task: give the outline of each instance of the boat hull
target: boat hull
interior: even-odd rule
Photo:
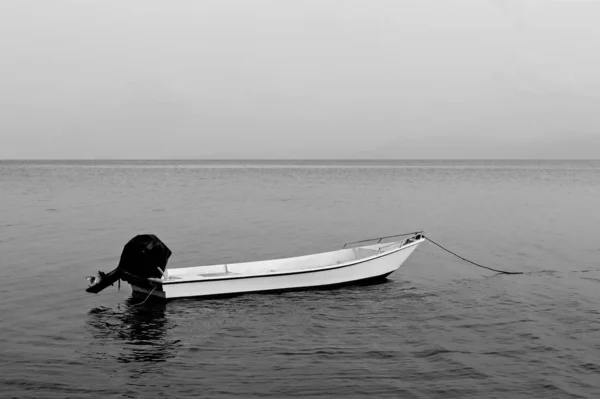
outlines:
[[[368,278],[355,281],[348,281],[326,285],[311,286],[305,287],[283,288],[274,288],[262,290],[257,290],[237,292],[229,292],[208,295],[200,294],[182,297],[166,297],[164,291],[156,290],[153,293],[151,289],[149,289],[137,286],[132,284],[132,289],[134,293],[143,297],[150,294],[154,297],[165,299],[190,298],[207,299],[229,298],[253,293],[268,294],[301,291],[309,291],[328,290],[345,287],[354,286],[366,286],[380,284],[388,281],[387,277],[394,272],[390,272],[383,275]]]
[[[300,270],[288,272],[263,275],[224,276],[219,278],[204,279],[193,281],[170,281],[158,284],[153,288],[132,284],[132,291],[167,299],[198,297],[215,297],[235,295],[254,292],[281,292],[314,289],[322,289],[354,284],[368,284],[383,280],[401,266],[422,241],[420,240],[402,248],[357,261],[316,270]]]

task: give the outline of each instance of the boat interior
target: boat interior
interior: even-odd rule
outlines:
[[[414,236],[400,241],[384,242],[380,241],[376,244],[349,248],[343,248],[339,250],[308,255],[268,260],[238,263],[186,267],[182,268],[168,269],[160,281],[164,283],[171,281],[193,280],[217,278],[227,276],[265,274],[297,270],[311,270],[349,263],[391,252],[414,243],[421,238]]]

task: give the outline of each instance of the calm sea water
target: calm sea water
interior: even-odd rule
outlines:
[[[0,162],[0,396],[23,398],[172,397],[439,398],[600,398],[600,161],[291,162],[138,162]],[[170,267],[253,260],[330,250],[352,240],[419,230],[460,254],[491,267],[527,272],[517,276],[500,275],[469,265],[425,242],[385,284],[323,291],[264,295],[253,294],[230,299],[139,303],[127,285],[111,287],[99,295],[86,294],[86,275],[115,268],[124,244],[137,233],[155,233],[173,250]]]

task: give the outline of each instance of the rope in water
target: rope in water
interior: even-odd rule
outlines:
[[[154,287],[150,292],[146,298],[141,303],[135,304],[130,305],[132,306],[139,306],[143,304],[149,299],[152,294],[156,289],[158,287]]]
[[[436,242],[432,240],[428,237],[427,236],[423,236],[425,239],[437,246],[443,250],[461,259],[462,260],[472,264],[479,267],[489,270],[504,274],[513,275],[525,274],[522,272],[517,272],[505,271],[496,269],[482,265],[467,259],[444,247]]]
[[[143,304],[149,299],[152,294],[156,289],[156,286],[148,295],[143,301],[137,304],[133,304],[130,306],[139,306]],[[114,293],[106,291],[108,292],[104,292],[96,294],[95,295],[96,297],[106,295],[111,295]],[[74,299],[76,300],[86,298],[90,298],[90,295],[88,294],[86,295],[80,296],[72,298],[70,299]]]

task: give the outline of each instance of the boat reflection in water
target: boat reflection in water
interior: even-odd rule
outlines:
[[[98,307],[92,309],[88,312],[87,329],[90,335],[89,356],[100,361],[111,360],[120,363],[128,363],[147,364],[152,367],[158,363],[163,362],[175,356],[180,345],[178,339],[170,339],[169,332],[174,326],[166,316],[166,303],[158,300],[149,300],[144,304],[136,306],[139,302],[139,298],[130,298],[116,308]]]

